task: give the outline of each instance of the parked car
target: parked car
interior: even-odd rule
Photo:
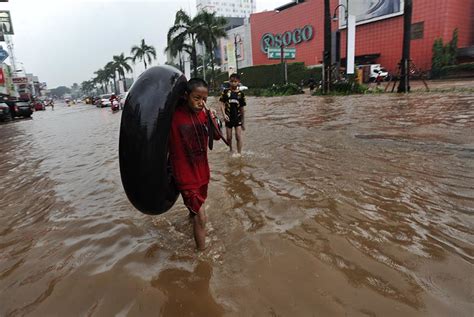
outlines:
[[[32,104],[35,111],[39,111],[46,110],[44,103],[40,101],[33,101]]]
[[[0,121],[4,122],[13,120],[12,119],[12,118],[9,106],[8,105],[4,103],[0,103]]]
[[[113,94],[104,94],[99,96],[99,100],[97,104],[97,107],[110,107],[111,105],[110,99],[112,95]]]
[[[388,71],[379,64],[371,64],[373,65],[369,65],[370,69],[369,76],[369,81],[374,82],[379,78],[382,80],[386,80],[388,77],[389,76]]]
[[[228,81],[224,81],[221,85],[221,91],[222,91],[226,90],[230,88],[230,83]]]
[[[7,103],[10,109],[10,110],[12,117],[26,117],[24,118],[31,117],[31,116],[33,112],[32,108],[29,102],[20,101],[18,102],[9,102]]]
[[[222,83],[221,87],[221,91],[223,91],[227,89],[230,89],[230,85],[229,81],[226,81]],[[249,87],[242,85],[240,82],[239,87],[239,88],[241,91],[249,89],[247,88]]]

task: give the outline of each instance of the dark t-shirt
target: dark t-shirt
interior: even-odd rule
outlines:
[[[197,113],[193,112],[185,106],[178,106],[173,116],[171,126],[169,144],[169,152],[172,169],[176,184],[179,190],[185,190],[196,189],[209,183],[210,175],[207,154],[208,139],[209,135],[208,130],[207,114],[204,110]]]
[[[244,93],[239,90],[233,91],[229,89],[223,91],[219,100],[224,103],[225,107],[225,113],[229,118],[230,122],[225,125],[233,127],[242,125],[242,114],[241,109],[246,106],[246,102]]]

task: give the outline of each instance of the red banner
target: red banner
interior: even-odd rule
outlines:
[[[0,85],[4,86],[5,84],[5,78],[4,73],[2,68],[0,68]]]

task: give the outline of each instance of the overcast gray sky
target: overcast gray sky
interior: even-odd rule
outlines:
[[[157,49],[158,63],[163,64],[165,60],[164,49],[166,45],[166,34],[174,19],[175,12],[182,8],[194,15],[196,0],[47,0],[11,0],[7,3],[0,3],[0,10],[10,10],[15,34],[12,38],[14,45],[15,58],[19,68],[24,67],[27,72],[35,74],[51,88],[61,85],[71,86],[74,82],[80,83],[93,77],[93,72],[102,67],[115,56],[123,52],[129,56],[131,46],[139,44],[142,38]],[[257,0],[257,11],[270,10],[291,0]],[[135,67],[135,74],[139,74],[144,68],[138,63]]]

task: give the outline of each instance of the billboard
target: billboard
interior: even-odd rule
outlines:
[[[26,77],[13,77],[12,79],[13,83],[18,84],[28,84],[28,78]]]
[[[13,35],[14,34],[13,30],[13,26],[11,20],[10,11],[4,10],[0,10],[0,26],[1,30],[0,31],[4,33],[3,34]]]
[[[339,3],[345,6],[349,1],[349,14],[356,16],[356,25],[368,23],[397,16],[403,14],[403,10],[404,0],[339,0]],[[338,20],[340,28],[347,26],[344,18]],[[339,9],[339,17],[344,17],[344,9],[341,5]]]

